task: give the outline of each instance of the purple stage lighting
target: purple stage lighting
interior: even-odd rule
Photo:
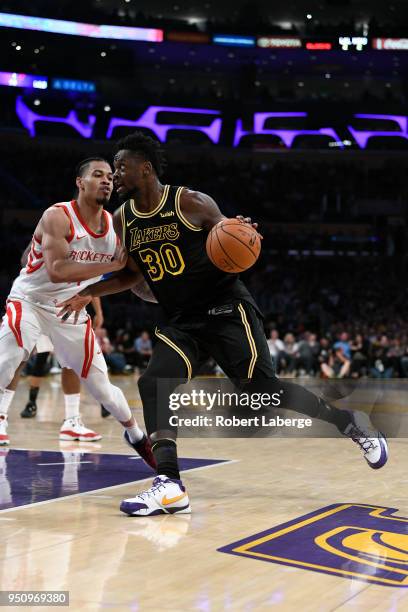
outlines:
[[[324,135],[332,137],[341,149],[344,145],[334,129],[329,127],[316,130],[282,129],[266,129],[264,126],[267,119],[273,117],[291,118],[296,117],[307,117],[307,113],[301,112],[268,112],[264,113],[254,113],[254,129],[249,131],[245,131],[242,126],[242,119],[237,120],[233,144],[234,147],[238,146],[243,136],[248,135],[276,135],[282,140],[287,148],[292,148],[295,137],[302,135]]]
[[[366,148],[369,139],[374,136],[381,136],[385,137],[396,136],[402,137],[406,139],[408,137],[407,128],[408,124],[406,116],[375,114],[355,114],[354,117],[359,119],[382,120],[387,120],[396,122],[399,125],[400,131],[388,131],[380,130],[376,131],[372,130],[357,130],[350,126],[348,128],[359,147],[363,149]]]
[[[112,137],[113,130],[118,126],[146,128],[152,130],[161,142],[165,142],[169,129],[180,130],[192,130],[204,133],[214,144],[218,144],[222,125],[222,119],[218,116],[221,112],[213,110],[162,106],[151,106],[136,120],[131,120],[115,117],[111,118],[106,135],[108,139]],[[157,122],[157,115],[161,112],[166,112],[187,114],[212,115],[215,117],[209,126],[203,126],[180,124],[176,123],[172,124],[162,124]]]
[[[36,133],[35,128],[35,123],[38,121],[42,121],[50,123],[60,123],[70,125],[84,138],[91,138],[96,118],[93,114],[88,116],[88,123],[83,123],[78,119],[76,111],[71,110],[66,117],[46,116],[38,114],[29,109],[20,96],[18,96],[16,102],[16,112],[20,120],[24,126],[29,132],[31,137],[34,137]]]
[[[120,126],[136,128],[146,128],[152,131],[161,142],[166,142],[169,130],[197,131],[205,134],[213,144],[219,144],[223,121],[220,111],[215,110],[180,107],[162,106],[150,106],[138,119],[132,120],[116,117],[111,117],[105,138],[111,139],[115,128]],[[305,118],[309,115],[304,112],[260,112],[253,115],[253,129],[244,131],[242,119],[237,119],[233,143],[234,148],[239,145],[243,136],[250,135],[274,135],[279,137],[287,148],[292,148],[296,137],[304,135],[317,136],[327,136],[333,139],[336,146],[342,148],[351,142],[341,140],[334,128],[326,127],[312,130],[304,129],[298,129],[264,128],[268,118]],[[70,125],[84,138],[92,138],[96,119],[96,115],[89,115],[86,124],[80,121],[75,110],[71,110],[65,117],[41,115],[33,111],[26,105],[21,96],[16,98],[16,112],[21,122],[27,129],[32,137],[36,134],[35,125],[37,121]],[[371,114],[354,114],[355,119],[365,119],[382,121],[386,120],[395,122],[400,130],[362,130],[347,126],[357,145],[362,149],[366,148],[369,139],[375,136],[408,138],[408,117],[399,115]],[[204,118],[210,117],[210,125],[190,125],[183,123],[158,123],[160,112],[174,113],[175,117],[182,115],[190,114]]]

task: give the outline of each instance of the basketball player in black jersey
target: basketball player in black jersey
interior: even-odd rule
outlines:
[[[156,330],[157,339],[149,365],[138,381],[147,429],[158,466],[157,475],[150,489],[122,502],[121,511],[136,516],[191,512],[188,496],[179,474],[176,444],[176,428],[169,425],[170,412],[168,398],[159,397],[157,386],[161,379],[170,380],[168,392],[172,392],[179,381],[193,378],[199,366],[210,354],[230,378],[248,393],[261,387],[271,393],[280,392],[281,406],[331,423],[360,446],[369,465],[375,469],[383,466],[387,459],[387,445],[383,435],[374,431],[366,415],[336,409],[302,387],[277,378],[272,365],[260,314],[256,304],[238,275],[222,272],[211,263],[206,254],[206,237],[213,226],[225,218],[211,196],[182,187],[163,185],[160,181],[163,165],[163,159],[159,143],[138,131],[118,142],[114,162],[114,182],[119,196],[124,202],[114,215],[114,226],[129,254],[127,267],[106,280],[88,287],[75,297],[62,303],[61,316],[77,312],[95,296],[101,296],[131,288],[143,299],[158,302],[167,314],[168,325]],[[240,218],[250,224],[252,220]]]

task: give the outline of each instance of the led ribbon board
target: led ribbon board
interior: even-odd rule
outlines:
[[[126,40],[154,42],[163,42],[163,30],[157,29],[128,27],[108,25],[100,25],[45,18],[35,17],[5,13],[0,13],[0,26],[4,27],[39,31],[52,33],[96,38]]]
[[[54,78],[51,83],[52,89],[66,91],[72,91],[84,93],[94,93],[96,90],[96,86],[95,82],[62,78]]]
[[[0,85],[15,87],[19,87],[37,89],[43,90],[48,88],[48,81],[47,77],[27,74],[23,73],[9,72],[0,72]]]
[[[339,44],[344,51],[353,50],[361,51],[367,46],[368,42],[368,38],[360,36],[340,36],[339,39]]]
[[[408,38],[374,38],[372,42],[373,48],[379,50],[404,51],[408,51]]]
[[[231,46],[248,47],[255,47],[255,37],[246,36],[226,35],[218,34],[220,35],[214,35],[212,41],[215,44]]]
[[[266,36],[262,37],[258,37],[257,42],[257,46],[263,48],[302,48],[302,42],[300,38],[288,36],[289,37],[277,36]]]

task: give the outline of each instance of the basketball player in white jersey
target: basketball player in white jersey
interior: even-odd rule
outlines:
[[[112,170],[108,162],[100,158],[89,158],[78,166],[76,183],[78,190],[77,200],[55,204],[44,212],[34,232],[27,264],[14,282],[7,301],[7,310],[0,329],[0,390],[4,393],[33,350],[40,336],[44,334],[50,338],[60,365],[74,370],[93,397],[106,408],[125,428],[125,439],[152,468],[155,464],[149,441],[137,425],[122,391],[110,383],[107,373],[107,366],[94,335],[91,319],[84,309],[79,313],[78,326],[73,322],[63,322],[57,316],[57,303],[74,295],[80,290],[101,279],[102,275],[122,269],[126,263],[127,255],[120,245],[112,224],[112,217],[104,208],[112,193]],[[7,425],[8,406],[1,402],[0,423],[0,442],[8,444]]]
[[[66,368],[62,368],[61,375],[61,384],[64,396],[65,417],[60,430],[59,439],[65,441],[95,442],[103,439],[100,434],[86,427],[83,423],[80,411],[80,380],[73,370]],[[23,418],[32,418],[36,416],[37,410],[36,401],[40,387],[45,376],[47,361],[54,348],[48,336],[41,335],[36,344],[36,353],[30,378],[29,399],[24,409],[20,414]],[[0,400],[0,413],[9,410],[20,379],[18,372],[3,394]],[[100,299],[96,298],[91,302],[95,312],[93,323],[93,329],[103,324],[103,313]],[[31,240],[20,260],[22,268],[26,267],[32,245]],[[0,446],[9,444],[8,437],[0,438]],[[102,414],[111,414],[102,407]]]

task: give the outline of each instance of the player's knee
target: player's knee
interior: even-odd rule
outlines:
[[[151,376],[145,373],[138,379],[138,385],[139,391],[142,401],[156,392],[157,380],[156,378]]]
[[[48,351],[43,353],[39,353],[36,355],[34,363],[31,371],[31,375],[37,377],[44,377],[47,372],[47,364],[48,358],[50,354]]]
[[[8,354],[0,350],[0,390],[4,390],[10,384],[13,379],[16,372],[21,363],[26,359],[25,352],[22,348],[16,346],[16,347],[12,354]]]

